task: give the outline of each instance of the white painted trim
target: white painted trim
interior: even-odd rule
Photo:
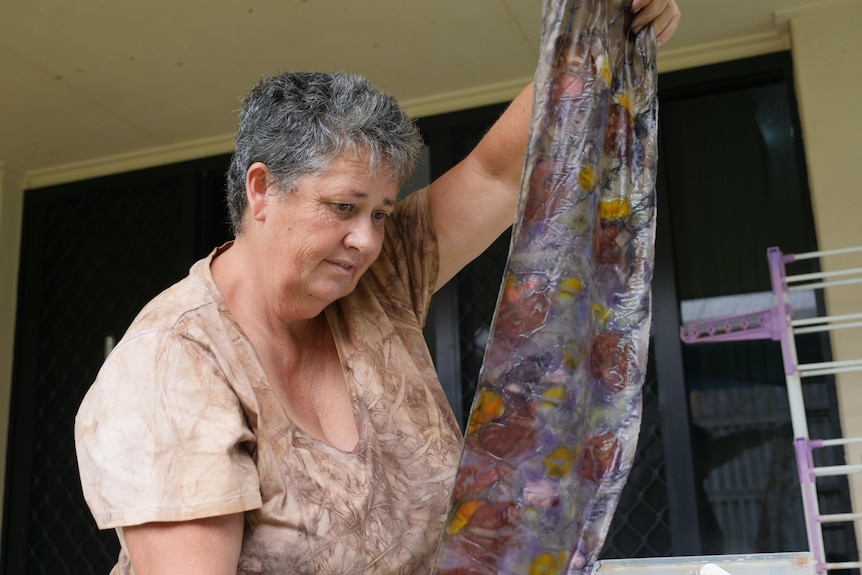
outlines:
[[[425,97],[401,100],[402,107],[412,116],[418,118],[492,104],[510,101],[516,97],[524,87],[532,81],[533,77],[523,77],[498,83],[473,87],[462,90],[447,92]]]
[[[767,33],[763,33],[703,44],[681,49],[674,49],[671,41],[666,49],[660,48],[658,54],[658,68],[660,73],[679,70],[783,51],[790,50],[792,46],[790,34],[786,26]]]
[[[28,174],[27,189],[38,188],[152,167],[233,152],[234,146],[234,135],[230,134],[149,149],[31,171]]]

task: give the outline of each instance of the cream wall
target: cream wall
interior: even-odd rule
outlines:
[[[794,67],[815,221],[820,249],[825,250],[862,245],[862,109],[859,105],[859,96],[862,92],[862,38],[859,33],[862,22],[862,6],[810,14],[791,21]],[[845,437],[862,437],[862,372],[839,374],[837,389]],[[857,285],[827,290],[827,310],[830,315],[862,312],[862,288]],[[862,359],[862,329],[832,331],[833,357],[837,360]],[[825,258],[822,263],[825,270],[862,266],[862,255],[846,256]],[[855,510],[862,511],[862,475],[851,476],[851,494]],[[847,446],[847,464],[862,464],[862,444]],[[857,522],[857,540],[862,540],[862,531]]]
[[[771,52],[792,47],[805,146],[819,242],[822,250],[862,244],[862,160],[859,156],[862,115],[857,99],[862,90],[862,76],[857,71],[862,63],[862,8],[832,9],[826,12],[806,11],[780,15],[791,29],[790,39],[779,37],[751,38],[746,45],[718,45],[694,52],[668,53],[660,71],[667,71]],[[0,162],[0,488],[5,476],[6,445],[10,402],[18,262],[24,189],[210,155],[225,152],[223,141],[196,146],[165,149],[141,156],[92,162],[83,168],[49,170],[39,174],[22,174]],[[859,377],[842,377],[838,384],[845,435],[862,435],[862,384]],[[830,314],[862,311],[861,290],[847,291],[828,301]],[[833,342],[836,358],[862,357],[862,339],[847,334],[837,334]],[[862,479],[852,484],[856,508],[862,510],[862,483]],[[849,453],[848,462],[862,464],[862,450],[854,449]],[[827,262],[826,267],[844,264]],[[504,94],[495,94],[498,102]]]
[[[23,203],[24,175],[0,163],[0,493],[5,492],[5,470],[11,388],[14,335],[14,321],[16,314],[18,265],[21,233],[21,218]]]

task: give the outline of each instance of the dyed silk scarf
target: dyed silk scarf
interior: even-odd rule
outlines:
[[[546,0],[543,10],[540,60],[537,67],[529,142],[510,251],[466,433],[464,449],[435,566],[436,574],[528,574],[588,573],[601,549],[633,459],[641,420],[641,390],[645,374],[651,312],[650,294],[655,228],[655,182],[657,158],[657,119],[655,39],[650,27],[636,36],[630,30],[630,0]]]

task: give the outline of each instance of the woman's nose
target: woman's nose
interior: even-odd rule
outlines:
[[[362,218],[358,218],[353,224],[345,239],[348,247],[355,248],[364,253],[377,248],[382,230],[378,229],[374,222],[369,219]]]

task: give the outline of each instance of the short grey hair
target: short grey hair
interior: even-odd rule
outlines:
[[[255,162],[263,162],[275,178],[280,191],[289,191],[302,175],[323,173],[335,158],[343,153],[356,153],[369,161],[369,174],[387,170],[393,181],[403,184],[415,169],[422,144],[418,128],[392,96],[377,89],[366,78],[343,72],[324,73],[314,72],[297,72],[263,77],[243,100],[234,152],[227,176],[226,200],[234,234],[241,233],[247,200],[245,186],[246,171]]]

